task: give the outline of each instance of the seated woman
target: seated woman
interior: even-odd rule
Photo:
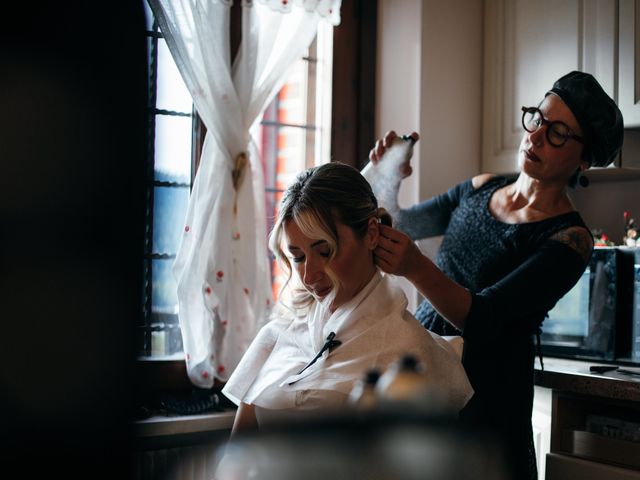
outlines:
[[[239,406],[231,433],[302,413],[346,406],[348,396],[354,385],[371,367],[383,371],[405,354],[413,354],[425,368],[431,382],[447,399],[452,410],[458,412],[466,403],[473,393],[458,355],[446,340],[424,329],[407,310],[407,299],[401,289],[392,285],[392,279],[380,273],[374,263],[373,252],[378,243],[380,218],[390,224],[390,218],[378,205],[370,186],[357,170],[345,164],[330,163],[304,171],[284,193],[277,220],[270,237],[270,247],[289,276],[286,286],[292,290],[290,305],[273,315],[273,319],[261,329],[223,389],[225,395]],[[290,282],[293,270],[299,287]]]

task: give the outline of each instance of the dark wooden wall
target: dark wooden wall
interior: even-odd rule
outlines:
[[[15,476],[25,479],[50,478],[107,480],[130,478],[133,472],[130,455],[132,369],[135,357],[134,340],[141,313],[145,204],[145,161],[147,154],[147,72],[144,9],[141,1],[99,3],[76,0],[53,2],[15,2],[0,32],[0,155],[2,163],[0,205],[2,223],[0,237],[0,299],[2,322],[0,357],[0,439],[3,479]]]
[[[352,165],[360,169],[368,162],[368,151],[372,148],[375,138],[375,97],[377,0],[343,0],[341,10],[341,24],[334,29],[333,89],[332,114],[331,159]]]

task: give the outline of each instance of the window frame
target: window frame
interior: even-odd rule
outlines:
[[[152,304],[153,300],[153,260],[166,260],[175,259],[176,254],[168,252],[154,252],[153,244],[154,232],[155,193],[157,187],[168,188],[188,188],[191,192],[195,171],[194,167],[196,131],[194,127],[195,110],[192,105],[191,112],[181,112],[157,108],[158,64],[159,41],[163,37],[154,18],[151,30],[145,29],[145,35],[148,40],[147,44],[150,48],[147,53],[149,61],[148,80],[147,124],[146,193],[145,229],[144,238],[143,261],[143,279],[142,317],[137,329],[136,340],[136,347],[137,355],[142,355],[142,360],[152,358],[152,351],[154,324],[161,323],[179,328],[177,315],[169,313],[153,312]],[[157,180],[155,176],[155,159],[156,122],[158,116],[191,118],[192,150],[191,154],[190,177],[188,183]]]
[[[340,25],[334,28],[333,38],[331,150],[331,161],[338,160],[362,169],[367,160],[369,151],[375,139],[375,72],[377,21],[377,0],[342,0]],[[188,391],[195,388],[187,376],[184,360],[143,358],[137,360],[135,376],[140,395],[145,399],[169,391]],[[193,115],[192,169],[192,182],[199,166],[206,127],[194,110]],[[242,17],[241,2],[234,2],[230,14],[230,40],[232,59],[237,53],[241,40],[241,23]],[[219,390],[224,384],[215,378],[213,389]]]
[[[191,113],[179,112],[156,108],[157,90],[157,74],[158,40],[163,37],[154,19],[152,30],[145,29],[145,35],[149,40],[147,44],[151,49],[147,51],[147,59],[154,59],[149,74],[147,114],[148,118],[146,172],[147,205],[145,215],[145,229],[143,259],[143,291],[141,320],[136,332],[136,356],[134,376],[137,388],[136,397],[139,403],[143,403],[166,391],[185,391],[194,388],[186,374],[184,359],[155,358],[151,356],[152,290],[152,263],[154,259],[170,258],[170,255],[158,254],[153,253],[153,232],[154,190],[156,186],[173,187],[192,187],[203,146],[205,130],[204,125],[193,107]],[[159,181],[155,179],[154,169],[155,149],[155,132],[157,115],[188,117],[192,118],[191,178],[189,184]],[[147,338],[143,357],[139,356],[139,341],[140,329],[146,330],[143,334]]]

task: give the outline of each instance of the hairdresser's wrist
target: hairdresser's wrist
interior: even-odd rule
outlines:
[[[431,260],[420,252],[416,246],[416,253],[409,263],[408,261],[409,267],[406,272],[405,278],[420,290],[423,288],[428,288],[429,280],[431,276],[430,273],[435,266]]]

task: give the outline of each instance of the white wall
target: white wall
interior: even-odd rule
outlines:
[[[399,133],[419,132],[422,138],[415,148],[414,176],[406,181],[401,192],[401,203],[411,204],[420,199],[427,198],[479,172],[481,140],[482,100],[482,36],[482,3],[475,0],[457,0],[446,2],[435,0],[379,0],[378,30],[376,134],[378,138],[391,128]]]
[[[624,224],[623,215],[624,211],[629,211],[630,216],[635,219],[637,225],[640,221],[640,130],[626,130],[622,152],[622,167],[634,167],[632,168],[596,170],[592,169],[587,171],[586,176],[592,180],[588,188],[582,188],[578,186],[570,194],[572,200],[590,229],[598,229],[604,231],[610,239],[617,244],[621,244],[624,234]]]
[[[394,130],[400,134],[416,131],[422,136],[414,151],[414,174],[403,182],[399,200],[401,206],[408,206],[442,192],[479,172],[481,150],[483,25],[483,3],[476,0],[453,0],[445,2],[437,0],[380,0],[378,4],[378,37],[376,91],[376,137],[380,138],[387,130]],[[420,242],[420,246],[432,258],[439,244],[439,239]],[[406,290],[410,299],[409,309],[413,310],[418,300],[414,290],[406,283]]]
[[[422,2],[418,0],[379,0],[378,7],[377,56],[376,61],[376,107],[375,130],[376,138],[380,138],[389,130],[394,130],[399,134],[407,134],[413,131],[420,131],[420,111],[419,106],[420,92],[421,10]],[[412,175],[401,184],[399,202],[401,206],[411,205],[418,200],[418,175]],[[403,288],[409,300],[408,310],[415,311],[418,301],[415,289],[406,279],[399,277],[398,281]],[[414,149],[414,159],[420,158],[421,145],[419,142]]]
[[[604,231],[611,240],[617,244],[621,244],[624,233],[624,224],[623,215],[624,211],[629,211],[631,218],[635,219],[637,225],[640,221],[640,169],[636,172],[631,172],[633,178],[626,178],[622,176],[615,176],[616,172],[611,172],[613,178],[604,180],[594,172],[592,173],[587,172],[587,177],[592,176],[590,184],[586,189],[578,186],[570,194],[572,200],[588,227],[593,230],[598,229]]]
[[[420,132],[421,55],[421,18],[422,2],[418,0],[379,0],[378,5],[378,15],[376,93],[376,109],[375,128],[376,138],[380,138],[389,130],[394,130],[399,134],[408,134],[414,131]],[[414,175],[403,182],[400,195],[400,205],[405,206],[415,203],[418,199],[418,176]],[[414,158],[420,158],[422,143],[418,143],[414,150]]]
[[[481,148],[483,56],[483,3],[476,0],[453,0],[445,2],[437,0],[426,0],[422,3],[420,124],[422,143],[419,171],[419,197],[423,199],[433,196],[478,173],[480,168]]]

